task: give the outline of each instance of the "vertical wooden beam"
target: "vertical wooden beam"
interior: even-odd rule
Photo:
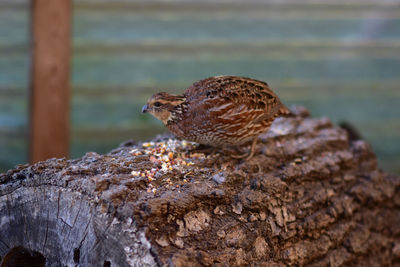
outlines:
[[[69,146],[69,99],[70,51],[72,0],[32,0],[32,57],[30,113],[30,163],[47,159],[51,157],[63,157],[68,156]]]

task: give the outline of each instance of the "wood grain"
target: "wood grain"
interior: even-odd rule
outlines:
[[[69,141],[69,85],[70,63],[70,37],[71,13],[72,3],[68,0],[56,0],[50,1],[38,0],[32,2],[32,10],[33,56],[31,83],[30,144],[30,161],[35,162],[52,157],[64,157],[68,155]]]
[[[78,160],[54,159],[32,165],[21,166],[0,175],[0,258],[8,261],[20,259],[13,251],[22,246],[46,258],[46,266],[297,266],[398,266],[400,241],[400,179],[379,170],[374,153],[366,142],[361,140],[349,140],[345,130],[333,126],[328,118],[307,118],[308,111],[299,107],[293,110],[297,117],[279,119],[271,127],[271,131],[261,136],[256,155],[251,161],[233,161],[228,152],[221,150],[218,155],[193,153],[179,141],[160,136],[149,146],[126,144],[105,155],[90,152]],[[162,157],[173,154],[171,170],[163,168],[167,162]],[[181,164],[182,159],[192,164]],[[166,152],[158,153],[161,146]]]

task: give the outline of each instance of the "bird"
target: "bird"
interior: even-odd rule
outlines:
[[[159,120],[174,134],[182,139],[217,148],[237,147],[251,142],[251,148],[248,154],[231,157],[251,159],[255,152],[258,136],[268,130],[275,118],[291,114],[290,110],[282,103],[266,82],[245,77],[224,75],[210,77],[196,82],[187,88],[183,94],[172,94],[161,92],[152,95],[142,109],[142,113],[149,113]]]

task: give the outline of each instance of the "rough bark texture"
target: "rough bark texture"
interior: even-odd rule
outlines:
[[[282,266],[286,265],[347,266],[387,266],[400,264],[400,179],[378,170],[376,157],[366,142],[359,140],[349,140],[346,130],[333,127],[329,119],[310,119],[304,109],[297,108],[297,117],[278,119],[267,133],[261,136],[255,157],[249,161],[235,160],[223,153],[206,156],[200,153],[189,153],[184,145],[161,153],[156,146],[176,142],[176,140],[157,140],[153,143],[136,145],[128,143],[106,155],[87,153],[83,158],[74,160],[53,159],[30,166],[24,165],[0,175],[0,255],[3,259],[11,249],[20,246],[43,255],[48,266],[127,266],[131,265],[218,266]]]

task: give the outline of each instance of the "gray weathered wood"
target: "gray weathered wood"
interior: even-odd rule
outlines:
[[[300,266],[304,265],[321,266],[389,266],[400,261],[400,178],[378,170],[375,156],[365,141],[349,139],[344,129],[335,128],[327,118],[316,119],[306,118],[306,110],[296,109],[297,117],[278,119],[267,133],[261,136],[255,157],[247,162],[231,159],[228,151],[222,151],[216,156],[190,152],[179,140],[163,138],[144,145],[129,142],[105,156],[91,152],[77,160],[53,159],[33,165],[22,165],[0,176],[0,256],[3,260],[13,248],[21,246],[45,256],[47,266],[147,266],[163,265],[180,266],[240,266],[247,265]],[[159,156],[163,143],[170,153]]]

